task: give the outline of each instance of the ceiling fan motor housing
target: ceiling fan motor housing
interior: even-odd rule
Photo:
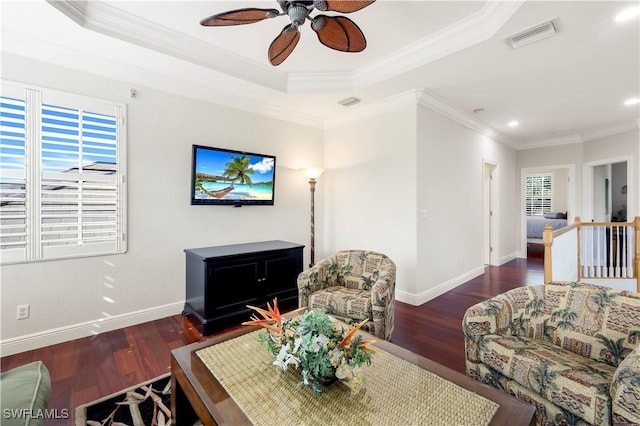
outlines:
[[[310,11],[306,7],[302,5],[293,4],[288,8],[287,13],[290,19],[292,24],[297,27],[303,25]]]

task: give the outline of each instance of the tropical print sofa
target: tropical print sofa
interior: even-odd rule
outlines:
[[[384,254],[371,251],[351,250],[340,251],[333,255],[325,258],[309,269],[300,274],[297,281],[299,293],[299,306],[322,311],[350,324],[358,323],[366,318],[370,320],[361,328],[385,340],[390,339],[394,326],[395,281],[396,267],[393,261]]]
[[[519,399],[536,406],[537,425],[583,425],[640,424],[640,294],[583,283],[553,283],[551,284],[517,288],[471,307],[467,310],[463,320],[466,356],[466,371],[468,376],[507,392]]]

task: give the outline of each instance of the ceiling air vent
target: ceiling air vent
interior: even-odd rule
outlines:
[[[337,102],[340,104],[346,107],[354,105],[362,101],[358,98],[354,97],[350,97]]]
[[[513,34],[506,39],[513,48],[518,48],[523,46],[552,36],[556,34],[556,29],[552,20],[550,20],[543,23],[539,24],[517,33]]]

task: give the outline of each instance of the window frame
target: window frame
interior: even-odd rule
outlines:
[[[545,172],[543,173],[535,173],[527,174],[525,180],[525,215],[528,217],[545,216],[543,215],[554,211],[554,173]],[[529,185],[530,178],[542,178],[543,180],[548,177],[549,183],[549,192],[548,196],[544,194],[529,194],[530,183]],[[538,214],[531,214],[533,207],[539,205],[542,211]],[[544,192],[545,183],[540,186]],[[548,206],[543,200],[548,199]],[[535,199],[535,202],[530,201]]]
[[[24,101],[24,244],[12,249],[0,247],[0,265],[121,254],[127,252],[127,194],[126,175],[127,129],[127,108],[126,104],[1,79],[0,96]],[[47,159],[45,120],[42,115],[46,105],[65,108],[78,114],[68,122],[77,127],[77,135],[69,138],[77,141],[66,144],[70,151],[62,153],[78,162],[77,166],[55,171],[47,171],[44,163]],[[98,138],[104,138],[105,143],[88,142],[89,150],[82,146],[91,137],[83,123],[85,118],[94,114],[103,116],[107,123]],[[21,169],[8,170],[0,169],[3,184],[6,176],[20,176]],[[55,195],[47,202],[46,193],[55,194],[51,189],[56,182],[60,182],[57,189],[65,191]],[[11,234],[5,232],[4,210],[1,232],[3,239]],[[75,237],[63,243],[62,235],[66,233]],[[108,170],[96,171],[98,165],[104,165]],[[50,240],[42,239],[47,232],[54,238]],[[70,200],[68,209],[64,207],[67,196]],[[56,209],[56,216],[51,216],[51,211]],[[101,156],[105,161],[94,160]],[[1,195],[6,195],[4,186]],[[95,222],[89,223],[88,217]]]

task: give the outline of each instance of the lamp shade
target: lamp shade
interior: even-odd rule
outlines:
[[[322,174],[324,170],[321,168],[308,168],[303,170],[303,171],[305,175],[308,179],[317,179]]]

